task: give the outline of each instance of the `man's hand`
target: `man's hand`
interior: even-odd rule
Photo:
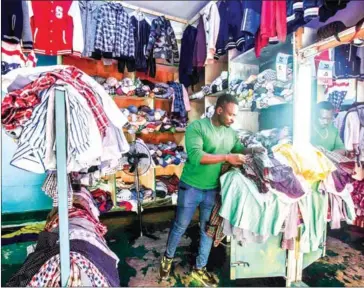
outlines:
[[[250,159],[250,157],[242,154],[228,154],[226,157],[226,162],[227,162],[234,166],[239,166],[245,163],[247,163]]]

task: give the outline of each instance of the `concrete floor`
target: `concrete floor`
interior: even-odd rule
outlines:
[[[106,236],[109,246],[120,258],[119,271],[121,286],[197,286],[188,276],[191,266],[194,262],[197,251],[199,228],[197,224],[197,214],[177,250],[174,266],[170,280],[165,282],[158,280],[158,268],[160,259],[164,251],[170,225],[174,215],[174,211],[170,209],[162,209],[157,211],[146,211],[143,218],[143,222],[150,233],[159,238],[155,240],[146,237],[135,239],[138,234],[138,219],[136,214],[116,213],[107,214],[101,221],[109,228]],[[306,268],[303,274],[303,281],[310,286],[319,287],[364,286],[364,229],[352,229],[347,226],[340,230],[330,231],[327,243],[327,256]],[[280,287],[285,286],[285,280],[281,278],[247,279],[241,279],[234,281],[229,280],[229,249],[221,245],[211,251],[208,267],[220,280],[219,286],[230,287],[267,287],[271,286]],[[8,279],[20,267],[26,256],[26,248],[30,243],[2,246],[2,287]]]

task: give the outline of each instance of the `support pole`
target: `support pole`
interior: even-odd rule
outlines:
[[[55,106],[56,128],[56,145],[57,177],[58,202],[59,224],[60,255],[61,275],[61,283],[62,287],[66,287],[70,273],[70,253],[69,232],[68,205],[67,160],[66,141],[67,137],[66,132],[66,118],[65,91],[60,88],[55,88]]]

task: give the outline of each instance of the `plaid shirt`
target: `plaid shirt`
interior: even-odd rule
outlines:
[[[50,72],[39,78],[22,89],[11,92],[6,95],[2,103],[2,123],[6,130],[12,130],[26,123],[31,117],[33,112],[33,108],[41,102],[38,95],[41,91],[51,88],[59,78],[60,79],[71,85],[85,98],[90,108],[95,119],[101,135],[103,138],[106,134],[106,130],[109,125],[109,121],[103,109],[102,105],[98,100],[94,92],[81,78],[83,72],[75,67],[68,67],[62,70]]]
[[[133,27],[127,13],[121,4],[109,2],[101,6],[97,19],[95,43],[95,50],[102,52],[104,58],[135,58],[135,45]]]
[[[106,130],[109,125],[109,121],[105,113],[101,103],[99,101],[95,95],[96,93],[91,89],[89,85],[84,82],[81,78],[83,73],[82,71],[74,67],[68,67],[58,72],[50,72],[49,74],[54,76],[73,86],[86,100],[93,114],[102,137],[106,136]]]
[[[184,103],[183,97],[183,93],[182,84],[174,82],[168,82],[169,86],[173,88],[174,92],[173,108],[173,112],[178,113],[179,113],[179,115],[183,117],[187,115],[186,109]]]
[[[12,130],[18,127],[23,125],[31,118],[33,111],[34,107],[38,105],[40,101],[39,93],[43,90],[47,89],[55,83],[56,79],[47,77],[41,77],[29,84],[22,89],[16,90],[7,94],[4,98],[2,104],[1,110],[2,122],[6,130]]]

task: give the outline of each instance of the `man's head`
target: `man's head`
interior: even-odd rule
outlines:
[[[317,120],[318,125],[322,128],[326,128],[332,123],[334,114],[334,109],[333,105],[329,102],[328,101],[324,101],[317,104],[316,114]]]
[[[220,124],[229,127],[234,123],[234,120],[238,112],[238,103],[237,99],[233,96],[228,94],[224,94],[226,95],[220,96],[217,100],[217,102],[215,108],[215,114]]]

